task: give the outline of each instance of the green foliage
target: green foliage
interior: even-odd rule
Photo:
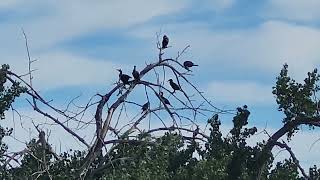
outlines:
[[[11,105],[14,101],[16,97],[17,97],[22,93],[26,91],[26,88],[20,86],[18,82],[13,82],[11,86],[8,85],[7,80],[7,74],[9,69],[9,65],[3,64],[0,70],[0,121],[4,119],[5,117],[5,112],[9,109]],[[11,176],[10,175],[6,170],[6,167],[2,167],[5,162],[4,154],[5,154],[8,148],[6,144],[4,142],[3,144],[3,139],[5,136],[9,136],[12,132],[13,128],[5,128],[1,126],[0,127],[0,175],[0,179],[4,179]]]
[[[9,65],[3,64],[0,70],[0,119],[4,119],[4,112],[8,110],[11,105],[14,101],[14,99],[20,95],[22,93],[26,91],[26,88],[19,86],[21,85],[17,82],[13,82],[12,86],[8,87],[9,86],[6,86],[7,77],[7,73],[9,69]]]
[[[285,180],[283,179],[290,180],[296,180],[300,179],[299,176],[299,174],[297,170],[298,169],[296,165],[293,161],[292,159],[287,160],[286,158],[284,161],[285,162],[279,162],[276,164],[276,168],[271,171],[269,178],[271,180]]]
[[[319,86],[316,84],[319,80],[319,76],[317,73],[317,69],[315,69],[311,72],[308,72],[308,77],[304,79],[304,83],[299,83],[292,79],[288,75],[288,66],[289,65],[285,64],[282,69],[278,78],[277,79],[276,85],[273,89],[273,94],[276,95],[276,100],[279,106],[279,111],[283,111],[286,117],[283,119],[283,123],[288,123],[286,122],[294,121],[297,117],[301,118],[308,117],[312,117],[318,115],[318,111],[317,107],[320,102],[315,102],[313,97],[319,90]],[[298,130],[298,127],[294,127],[288,134],[289,140],[293,134]]]

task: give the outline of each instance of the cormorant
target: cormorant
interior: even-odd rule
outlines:
[[[199,66],[195,64],[191,61],[186,61],[183,63],[185,70],[186,68],[189,72],[189,68],[195,66]]]
[[[193,139],[195,139],[195,138],[199,133],[200,130],[198,125],[197,128],[194,130],[193,135]]]
[[[172,79],[169,79],[170,85],[174,91],[173,90],[173,94],[176,90],[181,90],[180,86],[178,84],[174,83]]]
[[[218,120],[219,116],[218,114],[215,114],[213,117],[214,120]]]
[[[142,113],[149,109],[150,104],[149,101],[143,105],[141,109],[142,109]]]
[[[169,42],[169,38],[165,35],[163,36],[162,45],[162,49],[168,48],[167,47]]]
[[[134,66],[134,70],[133,68],[132,74],[135,80],[139,80],[140,78],[140,73],[136,70],[136,66]]]
[[[129,84],[129,80],[131,77],[129,75],[125,74],[123,74],[121,69],[117,69],[119,72],[119,78],[123,83],[124,85]]]
[[[160,92],[159,95],[160,97],[164,103],[164,104],[172,106],[171,105],[170,103],[169,100],[164,97],[163,96],[163,92]]]

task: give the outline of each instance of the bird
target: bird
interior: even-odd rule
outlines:
[[[189,72],[191,70],[188,68],[195,66],[199,66],[195,64],[191,61],[186,61],[183,63],[185,70],[186,68]]]
[[[121,69],[117,69],[119,72],[119,78],[123,83],[124,85],[129,84],[129,80],[131,77],[129,75],[125,74],[123,74]]]
[[[200,130],[198,125],[195,130],[193,132],[193,139],[195,139],[195,138],[199,133]]]
[[[150,105],[149,101],[143,105],[141,109],[142,109],[142,113],[141,114],[147,110],[148,110]]]
[[[163,36],[162,45],[162,49],[164,49],[168,47],[169,39],[166,35]]]
[[[162,100],[164,104],[172,106],[171,105],[170,103],[169,100],[164,97],[163,96],[163,92],[160,92],[159,95]]]
[[[136,66],[134,66],[134,68],[132,72],[132,76],[133,76],[135,80],[139,80],[140,78],[140,73],[136,70]]]
[[[180,86],[178,84],[174,83],[172,79],[167,80],[170,82],[170,85],[174,91],[173,90],[173,94],[176,90],[181,90]]]

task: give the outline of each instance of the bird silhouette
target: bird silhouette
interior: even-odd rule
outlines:
[[[124,85],[129,84],[129,80],[131,77],[129,75],[125,74],[123,74],[121,69],[117,69],[119,72],[119,78],[123,83]]]
[[[149,101],[143,105],[141,109],[142,109],[142,113],[141,114],[147,110],[148,110],[150,105]]]
[[[173,90],[173,94],[176,90],[181,90],[180,86],[178,84],[174,83],[172,79],[167,80],[169,81],[170,85],[174,91]]]
[[[162,49],[164,49],[168,47],[169,39],[166,35],[163,36],[162,45]]]
[[[163,92],[160,92],[159,95],[162,100],[164,104],[172,106],[169,101],[170,100],[166,99],[163,95]]]
[[[134,68],[132,72],[132,76],[133,76],[135,80],[139,80],[140,78],[140,73],[136,70],[136,66],[134,66]]]
[[[195,66],[199,66],[195,64],[191,61],[186,61],[183,63],[185,70],[186,68],[189,72],[190,69],[188,68]]]
[[[214,120],[218,120],[219,116],[218,114],[215,114],[213,117]]]

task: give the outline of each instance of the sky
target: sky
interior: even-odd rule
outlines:
[[[65,106],[69,100],[78,95],[82,95],[80,102],[84,102],[97,92],[102,93],[113,87],[118,75],[116,69],[121,68],[126,72],[130,73],[134,64],[141,70],[146,64],[157,60],[156,33],[165,34],[170,38],[170,47],[165,51],[164,57],[173,57],[186,46],[191,45],[181,59],[191,60],[200,66],[193,68],[193,74],[190,78],[218,108],[232,109],[247,104],[251,113],[249,125],[265,128],[271,133],[281,126],[282,114],[278,112],[274,97],[271,92],[283,64],[288,62],[290,75],[301,82],[308,72],[319,66],[320,58],[320,0],[267,0],[263,1],[235,0],[204,0],[200,2],[195,0],[158,1],[142,0],[129,0],[85,1],[81,0],[57,1],[49,0],[45,1],[1,0],[0,5],[0,64],[10,64],[12,71],[22,74],[27,73],[28,64],[22,28],[27,36],[32,59],[38,60],[34,63],[34,86],[46,99],[53,99],[54,105]],[[308,167],[314,164],[320,165],[319,145],[310,146],[318,139],[317,131],[310,131],[306,126],[293,140],[290,144],[304,167]],[[31,125],[27,117],[42,118],[33,112],[23,97],[13,105],[26,115],[21,120],[14,123],[9,120],[3,123],[9,126]],[[15,138],[21,140],[21,147],[32,135],[15,131]],[[61,130],[52,130],[52,140],[62,144],[65,139],[59,135]],[[223,122],[223,128],[231,127],[232,117],[227,117]],[[261,140],[268,137],[263,135],[252,138]],[[11,119],[13,115],[9,112],[6,119]],[[63,150],[69,145],[61,145]],[[160,124],[152,122],[155,126]],[[201,122],[206,122],[204,117]],[[280,152],[285,156],[286,152]]]

